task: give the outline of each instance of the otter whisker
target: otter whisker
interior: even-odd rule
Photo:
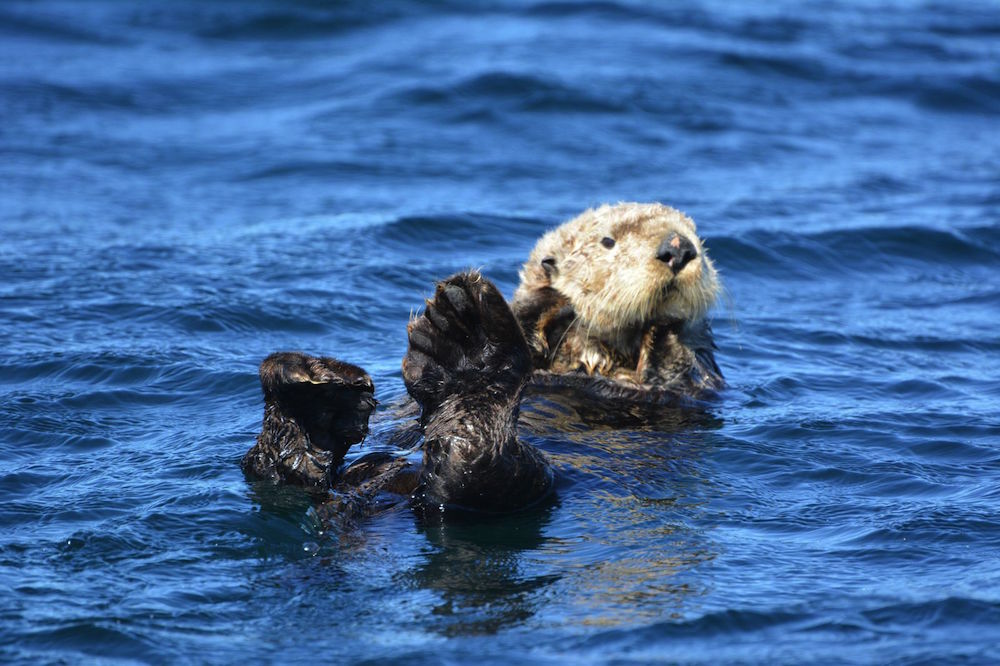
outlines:
[[[554,357],[569,333],[574,327],[580,319],[580,315],[574,313],[574,318],[562,333],[554,346],[550,350],[550,355]]]

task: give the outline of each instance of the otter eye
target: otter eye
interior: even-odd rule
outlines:
[[[547,274],[551,274],[555,270],[556,266],[556,261],[554,257],[548,256],[543,258],[540,263]]]
[[[610,249],[614,247],[616,242],[613,238],[609,237],[604,237],[600,242],[605,248]]]

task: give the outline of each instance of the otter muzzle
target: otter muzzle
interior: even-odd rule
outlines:
[[[695,246],[689,239],[676,233],[672,233],[660,243],[657,252],[657,259],[667,264],[674,274],[678,273],[689,263],[698,256]]]

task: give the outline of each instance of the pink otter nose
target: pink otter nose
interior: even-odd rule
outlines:
[[[674,232],[668,235],[660,244],[657,251],[657,258],[667,264],[675,275],[692,260],[698,256],[697,250],[694,245],[689,239]]]

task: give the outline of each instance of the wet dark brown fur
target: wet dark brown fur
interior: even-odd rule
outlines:
[[[553,475],[542,453],[517,439],[516,428],[521,394],[531,375],[530,352],[512,312],[495,286],[475,271],[453,277],[439,284],[434,298],[428,302],[424,314],[409,325],[410,348],[403,362],[403,376],[410,395],[421,404],[425,438],[421,479],[425,502],[434,505],[455,505],[468,509],[490,512],[512,511],[534,503],[549,491]]]
[[[256,444],[243,458],[243,468],[252,475],[332,494],[322,513],[348,519],[364,515],[386,493],[408,498],[415,504],[434,507],[447,506],[484,512],[506,512],[526,507],[545,496],[552,485],[552,472],[543,455],[515,437],[520,398],[532,368],[529,350],[516,320],[497,288],[474,271],[442,280],[422,315],[408,325],[410,346],[402,365],[407,390],[421,407],[421,424],[424,432],[423,459],[419,467],[387,454],[369,454],[342,470],[341,465],[349,446],[363,439],[374,403],[372,380],[358,367],[329,358],[316,358],[294,352],[273,353],[261,365],[260,374],[265,400],[264,423]]]
[[[267,357],[260,366],[260,377],[265,403],[265,409],[262,428],[255,445],[244,457],[241,464],[245,471],[259,477],[324,491],[329,488],[351,445],[360,442],[368,432],[368,419],[375,406],[373,382],[361,368],[330,358],[315,358],[299,352],[278,352]]]

